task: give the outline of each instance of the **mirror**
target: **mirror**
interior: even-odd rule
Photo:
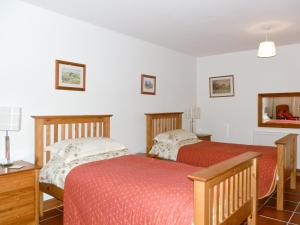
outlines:
[[[264,93],[258,94],[258,127],[267,127],[290,128],[300,128],[300,92],[295,92],[293,93]]]

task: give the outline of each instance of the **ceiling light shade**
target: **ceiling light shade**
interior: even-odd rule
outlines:
[[[276,50],[275,43],[271,41],[263,41],[265,42],[261,42],[259,46],[257,56],[260,57],[266,58],[268,57],[272,57],[276,55]]]

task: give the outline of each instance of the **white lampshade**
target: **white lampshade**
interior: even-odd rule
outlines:
[[[195,106],[194,106],[190,108],[186,111],[186,118],[190,120],[191,119],[200,119],[200,108]]]
[[[7,131],[18,131],[20,130],[21,118],[21,108],[17,107],[0,107],[0,130]]]
[[[257,56],[260,57],[266,58],[267,57],[272,57],[276,55],[276,50],[275,43],[271,41],[263,41],[265,42],[261,42],[259,46]]]

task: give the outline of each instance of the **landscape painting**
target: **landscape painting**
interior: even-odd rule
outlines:
[[[76,63],[59,60],[56,60],[56,89],[70,90],[81,91],[85,91],[85,74],[86,66],[83,64]]]
[[[141,94],[145,94],[154,95],[156,94],[156,78],[155,76],[142,74],[141,77]]]
[[[234,76],[232,75],[228,75],[226,76],[210,77],[209,80],[210,97],[225,97],[234,96]]]

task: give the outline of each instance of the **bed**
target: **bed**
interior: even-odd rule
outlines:
[[[297,134],[289,134],[278,140],[275,141],[277,152],[277,183],[276,181],[277,189],[277,210],[283,210],[284,192],[284,184],[287,179],[290,179],[290,185],[291,189],[296,189],[296,168],[297,164],[296,162],[297,140]],[[172,112],[168,113],[146,113],[146,135],[147,153],[149,153],[153,145],[154,137],[158,134],[168,131],[182,128],[182,112]],[[213,143],[210,145],[214,145]]]
[[[239,224],[246,220],[251,224],[256,224],[257,198],[257,168],[258,164],[257,159],[259,153],[248,152],[205,169],[190,167],[187,176],[179,177],[191,185],[193,204],[193,225],[228,224]],[[129,174],[126,176],[119,174],[120,178],[129,178],[122,182],[117,177],[107,175],[108,168],[116,168],[114,171],[135,171],[142,178],[138,181],[146,183],[147,179],[143,180],[143,177],[148,177],[144,170],[135,170],[134,165],[144,169],[146,165],[157,165],[156,172],[154,178],[160,174],[160,167],[176,169],[180,173],[182,167],[189,167],[187,165],[133,155],[134,156],[127,156],[93,162],[78,166],[67,177],[65,190],[62,190],[52,185],[40,183],[40,189],[41,193],[47,193],[59,199],[64,200],[64,205],[65,209],[64,218],[65,224],[76,224],[71,220],[80,216],[71,208],[77,206],[71,203],[75,201],[85,202],[85,196],[91,199],[82,209],[81,213],[88,216],[89,219],[94,217],[88,213],[94,212],[94,216],[99,214],[98,208],[93,207],[100,203],[103,196],[97,196],[101,199],[91,197],[100,193],[104,185],[113,182],[114,187],[119,187],[115,197],[116,201],[108,201],[104,199],[102,202],[108,202],[114,205],[119,205],[124,192],[131,189],[127,182],[134,177]],[[44,148],[48,145],[61,139],[84,136],[103,136],[108,137],[110,129],[109,123],[111,115],[95,115],[91,116],[34,116],[35,122],[35,156],[36,164],[41,166],[52,157],[49,154],[45,155]],[[165,172],[164,175],[171,178],[177,174],[171,171]],[[145,190],[137,187],[142,196]],[[105,178],[106,180],[95,185],[96,180],[100,181]],[[163,189],[167,194],[162,195],[168,197],[168,190]],[[129,165],[120,170],[119,166]],[[91,177],[91,183],[88,183],[88,177]],[[42,209],[42,197],[41,199],[40,210]],[[70,128],[66,134],[66,127]],[[163,203],[165,198],[160,198]],[[139,217],[133,215],[134,219]],[[108,167],[104,164],[112,165]],[[98,175],[103,173],[103,177]],[[95,191],[97,187],[100,191]],[[92,222],[90,225],[97,224]],[[120,212],[126,212],[125,209]],[[131,193],[136,194],[133,190]],[[78,125],[85,124],[85,126]]]
[[[271,119],[263,121],[268,124],[273,124],[280,125],[293,124],[300,125],[300,120],[292,120],[276,119]]]
[[[250,152],[216,165],[208,169],[203,169],[185,164],[170,161],[155,159],[139,155],[130,155],[86,164],[76,168],[69,174],[66,180],[64,206],[64,225],[100,225],[104,224],[109,225],[123,224],[132,225],[146,224],[159,225],[199,225],[240,224],[245,220],[249,219],[249,224],[256,224],[256,207],[257,202],[256,195],[256,187],[257,153]]]
[[[49,151],[45,151],[46,147],[56,142],[74,138],[95,137],[110,137],[110,119],[112,115],[66,115],[61,116],[33,116],[35,123],[35,164],[42,168],[51,158],[51,154]],[[49,194],[59,200],[63,201],[64,190],[56,185],[45,183],[40,182],[39,186],[40,192],[40,203],[39,205],[40,211],[41,216],[43,212],[43,193]]]

